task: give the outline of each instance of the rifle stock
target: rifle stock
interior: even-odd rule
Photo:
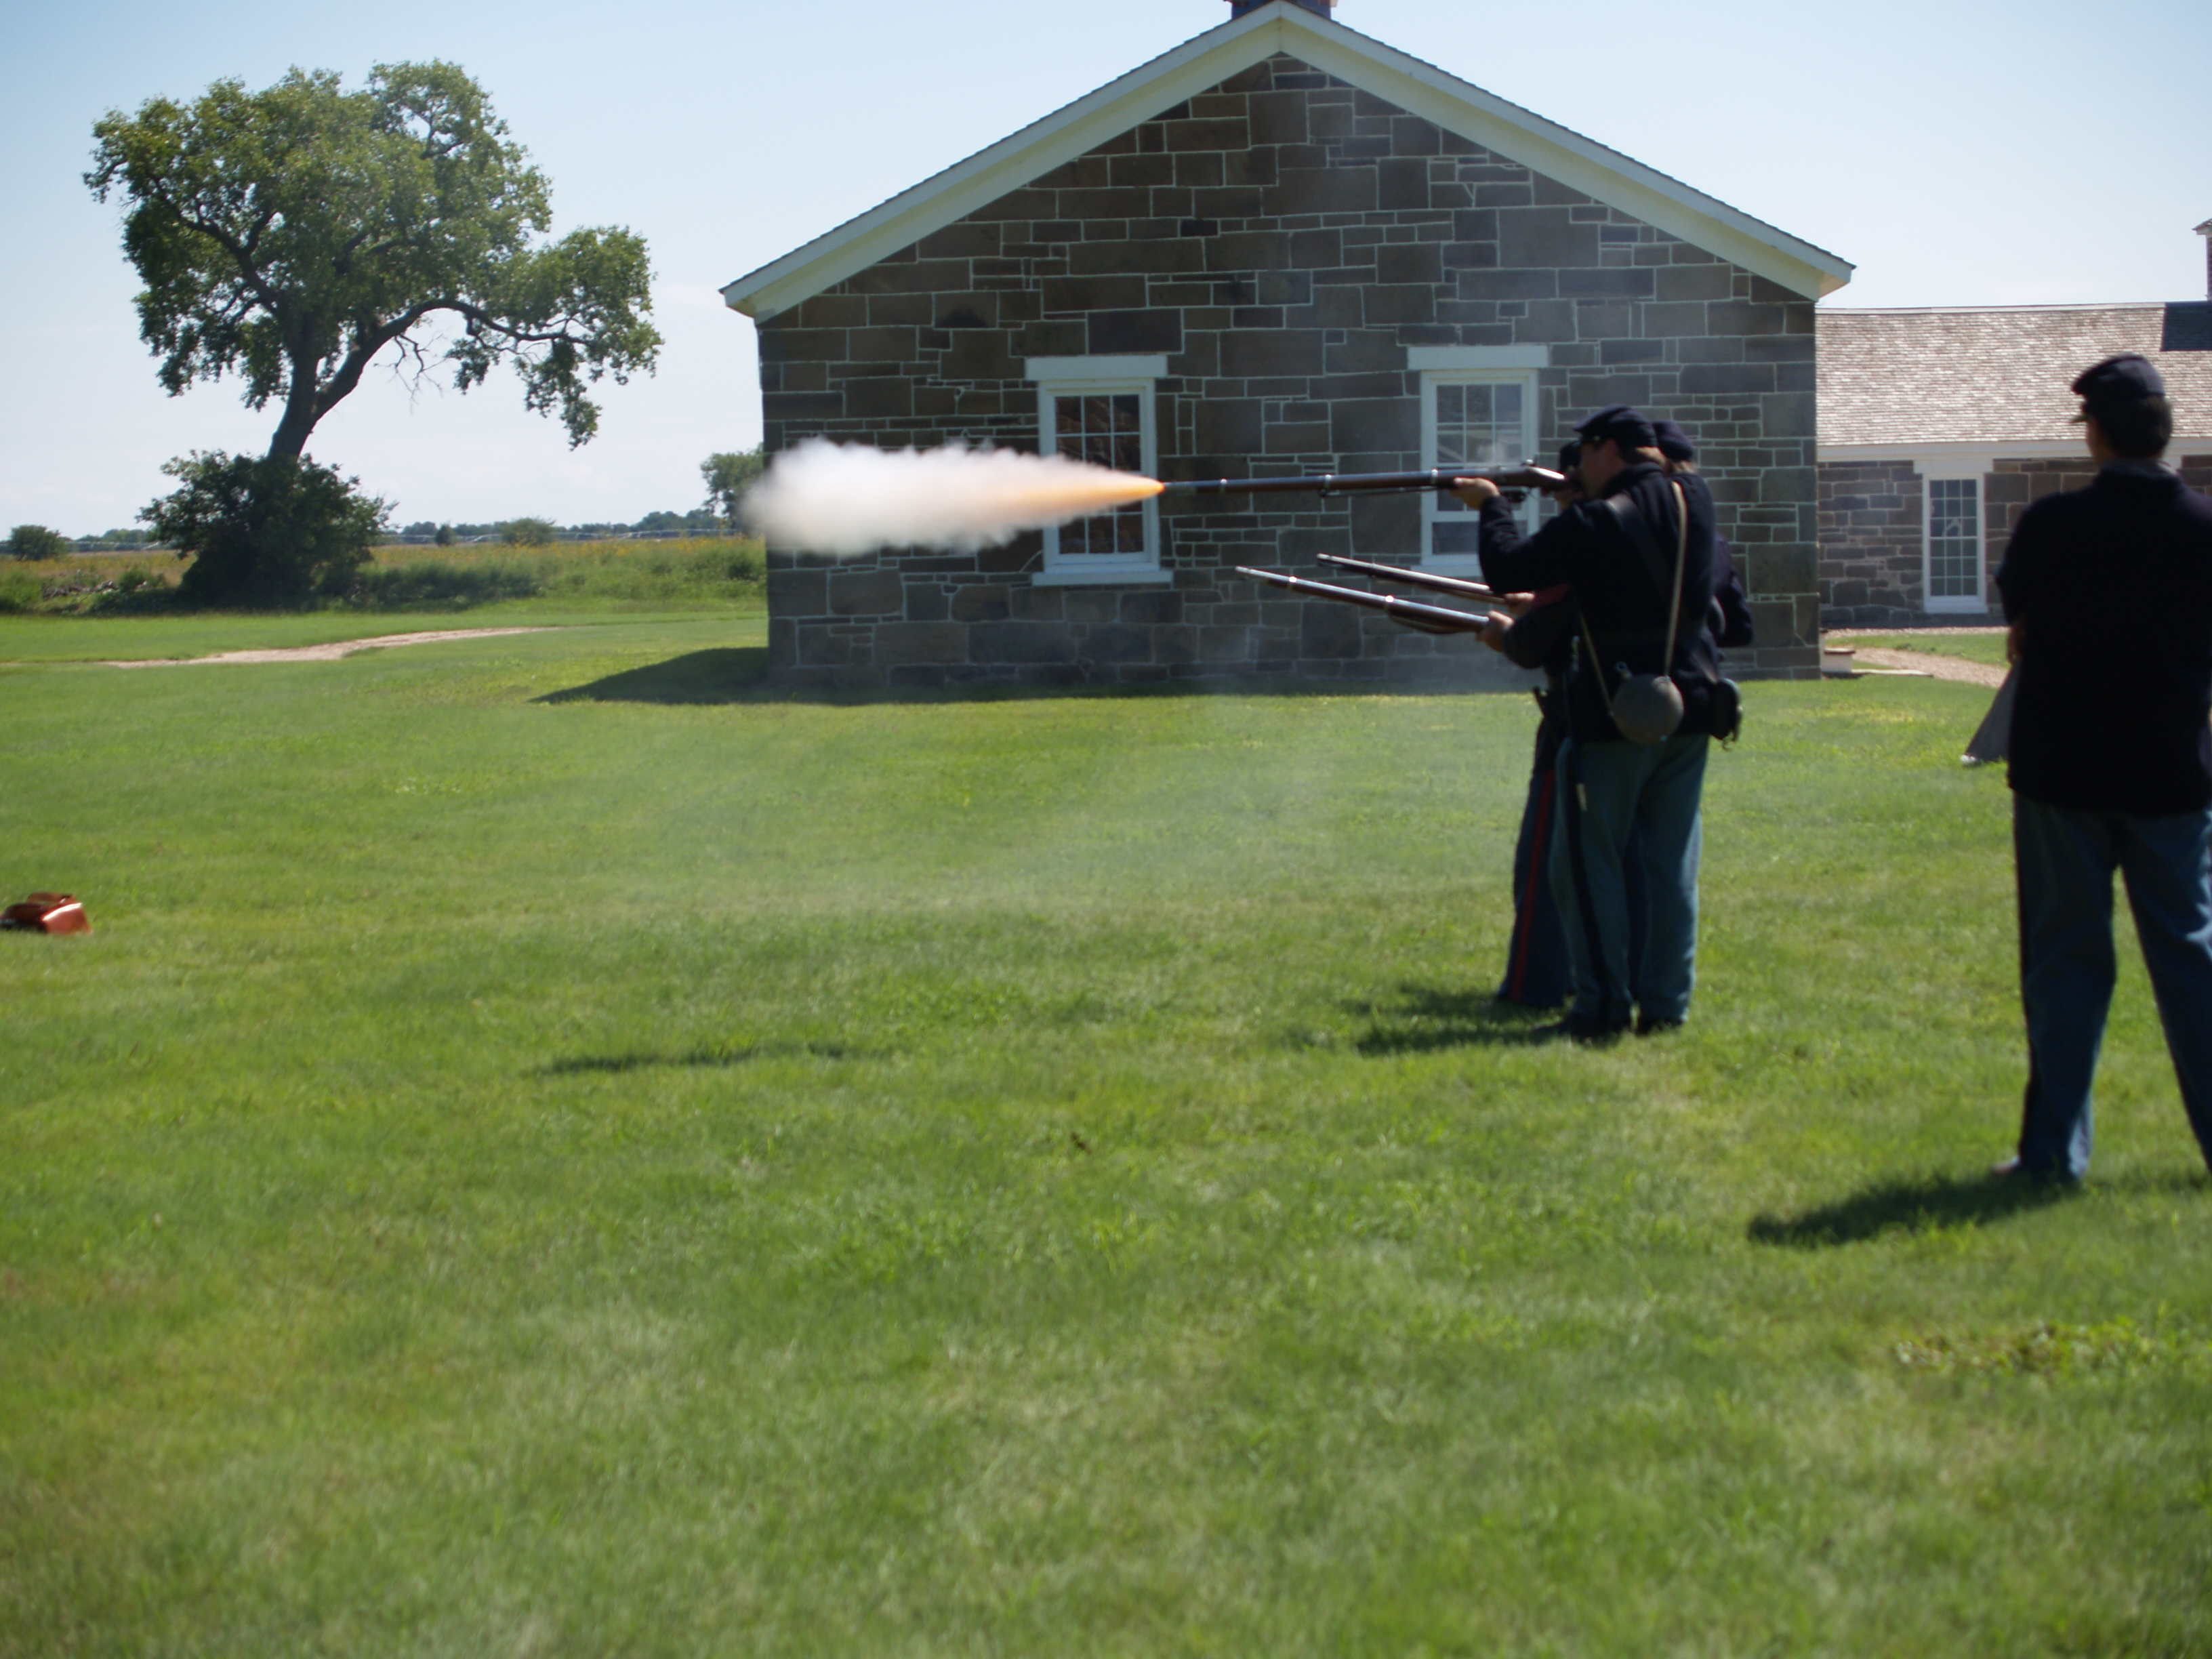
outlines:
[[[1488,623],[1488,616],[1322,583],[1275,572],[1238,567],[1236,574],[1294,592],[1383,611],[1395,622],[1420,631],[1435,634],[1479,632]]]

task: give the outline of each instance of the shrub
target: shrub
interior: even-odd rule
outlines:
[[[31,611],[43,597],[43,586],[38,579],[28,572],[17,569],[0,570],[0,614],[19,614]]]
[[[499,532],[502,542],[509,545],[526,546],[547,546],[553,544],[557,535],[557,526],[545,519],[526,517],[507,521],[501,525]]]
[[[58,558],[69,551],[70,544],[58,532],[46,526],[36,525],[21,525],[15,527],[7,544],[8,551],[19,560],[30,561]]]
[[[348,604],[369,610],[407,610],[434,605],[460,606],[532,597],[543,590],[538,572],[521,564],[477,564],[463,566],[437,560],[423,560],[397,566],[371,565],[361,570],[348,597]]]
[[[178,491],[151,504],[139,514],[157,538],[197,557],[183,576],[182,593],[193,603],[298,604],[319,594],[343,592],[370,556],[374,540],[384,528],[388,503],[360,492],[358,482],[302,458],[232,456],[222,452],[196,452],[165,465],[164,471],[183,481]]]

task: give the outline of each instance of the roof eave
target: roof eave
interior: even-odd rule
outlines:
[[[1281,0],[1207,32],[720,289],[728,306],[763,320],[836,283],[1279,52],[1297,58],[1456,134],[1808,298],[1824,297],[1849,283],[1853,265],[1607,148],[1389,46]]]
[[[1263,9],[1210,30],[720,289],[728,306],[757,319],[773,316],[1066,163],[1274,53],[1276,23]]]

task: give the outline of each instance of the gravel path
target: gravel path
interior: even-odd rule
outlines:
[[[2006,675],[2004,669],[1964,659],[1917,652],[1854,647],[1853,663],[1858,667],[1923,672],[1936,678],[1995,688],[2002,684]]]
[[[192,659],[153,659],[108,661],[100,665],[124,668],[142,668],[229,663],[270,663],[336,660],[361,651],[434,642],[550,631],[547,627],[514,627],[507,628],[446,630],[402,634],[293,647],[241,650]]]
[[[1826,642],[1854,647],[1854,665],[1866,669],[1923,673],[1936,678],[1994,688],[2002,684],[2006,670],[1954,656],[1858,645],[1855,641],[1865,637],[1895,638],[1900,629],[1837,629],[1823,635]],[[2004,628],[1985,625],[1917,627],[1908,631],[1918,635],[2002,636]]]

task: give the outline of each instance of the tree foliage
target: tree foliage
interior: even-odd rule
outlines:
[[[70,550],[70,544],[62,535],[48,527],[36,525],[23,525],[14,527],[6,544],[6,550],[16,559],[27,561],[52,559],[61,556]]]
[[[701,463],[700,470],[707,489],[707,507],[732,526],[736,523],[741,498],[764,471],[766,461],[764,444],[745,452],[714,453]]]
[[[220,80],[193,104],[151,99],[133,116],[114,110],[95,124],[94,164],[84,181],[101,201],[117,191],[126,203],[125,249],[146,285],[137,300],[141,336],[161,361],[160,379],[172,394],[231,373],[241,378],[249,408],[282,407],[269,456],[298,458],[316,423],[351,392],[378,353],[397,344],[412,374],[427,373],[435,355],[465,392],[505,362],[518,372],[531,410],[560,414],[574,447],[594,434],[599,413],[586,388],[653,368],[661,337],[650,323],[650,273],[644,240],[623,228],[581,228],[549,243],[549,185],[493,112],[484,92],[458,66],[438,62],[379,65],[362,90],[346,92],[335,73],[292,71],[264,92]]]
[[[139,514],[158,538],[195,557],[179,584],[183,598],[201,604],[286,605],[344,592],[385,526],[389,507],[383,500],[361,494],[357,482],[307,459],[195,452],[163,467],[182,487]]]

